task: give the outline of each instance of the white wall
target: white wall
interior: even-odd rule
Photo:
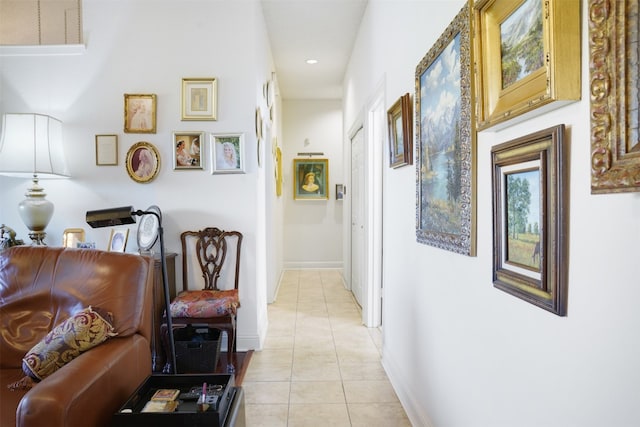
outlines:
[[[637,385],[640,380],[640,341],[637,330],[640,323],[637,246],[640,236],[640,194],[590,195],[590,155],[587,24],[587,1],[582,1],[582,101],[497,132],[482,131],[478,136],[477,169],[477,257],[466,257],[415,242],[415,167],[384,170],[384,245],[383,364],[414,424],[443,427],[572,426],[631,426],[640,424]],[[493,145],[562,123],[568,126],[570,183],[569,260],[567,265],[569,281],[568,317],[558,317],[492,287],[492,206],[490,152]],[[388,108],[405,92],[414,93],[415,67],[465,2],[459,1],[370,1],[345,79],[344,122],[348,130],[384,76]]]
[[[283,158],[284,238],[284,268],[342,268],[342,223],[343,201],[335,200],[335,184],[343,182],[342,123],[341,101],[337,100],[307,101],[302,100],[284,100],[283,105]],[[297,156],[301,152],[322,152],[324,156],[313,156],[312,158],[327,158],[329,162],[329,200],[293,200],[293,158],[310,158],[306,156]]]
[[[98,248],[106,248],[110,233],[108,228],[90,229],[85,222],[85,211],[129,204],[140,210],[154,204],[162,208],[167,251],[180,252],[179,233],[208,226],[239,230],[245,236],[242,257],[238,349],[259,348],[266,331],[266,254],[267,249],[266,228],[272,228],[261,214],[273,193],[265,194],[266,171],[256,163],[255,107],[265,108],[261,87],[271,75],[271,59],[260,4],[253,0],[239,2],[148,0],[127,0],[109,1],[85,0],[83,9],[86,52],[76,56],[5,56],[0,58],[0,112],[40,112],[62,119],[71,180],[41,181],[56,209],[45,239],[49,245],[60,245],[64,228],[83,227],[87,232],[87,240],[96,242]],[[191,130],[218,133],[243,132],[245,136],[245,156],[246,174],[211,175],[209,158],[203,171],[172,170],[172,132]],[[218,121],[180,121],[181,79],[187,77],[216,77],[218,81]],[[153,134],[123,133],[123,98],[125,94],[157,94],[157,132]],[[155,181],[145,184],[135,183],[127,174],[124,162],[128,147],[139,141],[147,141],[156,146],[161,156],[161,170]],[[0,222],[13,228],[28,242],[27,231],[17,213],[16,207],[28,185],[26,181],[0,176]],[[95,134],[118,134],[118,166],[95,166],[94,140]],[[136,226],[131,226],[127,252],[136,252]],[[272,281],[280,274],[276,271],[270,275]]]

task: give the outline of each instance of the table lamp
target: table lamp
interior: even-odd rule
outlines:
[[[131,224],[136,223],[135,216],[154,215],[158,221],[158,233],[161,255],[162,277],[164,296],[166,319],[167,324],[171,369],[172,374],[176,374],[176,358],[172,319],[170,313],[170,295],[163,234],[162,220],[162,216],[159,209],[155,210],[149,209],[145,211],[139,210],[134,210],[132,206],[119,207],[86,212],[86,222],[93,228],[97,228]]]
[[[19,203],[18,207],[19,213],[25,225],[30,231],[29,236],[32,240],[34,245],[44,245],[45,229],[51,219],[54,209],[53,203],[46,199],[46,194],[43,189],[38,183],[40,178],[68,178],[69,174],[65,159],[62,137],[62,122],[50,116],[39,114],[4,114],[2,125],[2,137],[0,141],[0,174],[13,177],[24,178],[32,178],[32,185],[25,194],[26,199]]]

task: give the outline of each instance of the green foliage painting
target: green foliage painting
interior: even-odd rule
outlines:
[[[534,170],[509,174],[506,178],[506,200],[507,248],[507,261],[536,271],[540,270],[540,170]]]
[[[542,12],[542,0],[527,0],[500,25],[502,69],[502,88],[504,89],[542,67],[544,63],[544,52]]]

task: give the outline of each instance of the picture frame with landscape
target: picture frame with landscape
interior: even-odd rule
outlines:
[[[466,3],[418,65],[415,72],[416,136],[416,234],[418,242],[468,256],[476,256],[476,143],[475,118],[473,114],[474,96],[472,74],[472,49],[470,27],[471,5]]]
[[[387,113],[389,136],[389,167],[396,168],[407,165],[411,165],[413,161],[413,145],[412,106],[410,93],[406,93],[399,98],[392,106]]]
[[[567,303],[567,247],[568,243],[567,228],[568,209],[566,151],[564,140],[565,125],[558,125],[492,147],[493,224],[493,282],[495,287],[560,316],[566,315]]]
[[[497,129],[578,100],[581,96],[580,31],[580,0],[477,0],[474,4],[475,50],[478,100],[477,113],[477,128],[483,130],[493,126]]]

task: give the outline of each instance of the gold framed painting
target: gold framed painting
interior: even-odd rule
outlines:
[[[293,171],[294,175],[293,184],[293,190],[294,200],[329,200],[329,163],[328,159],[293,159]]]
[[[213,121],[217,120],[217,78],[182,78],[182,121]]]
[[[640,40],[638,29],[639,5],[637,0],[619,0],[615,1],[591,0],[589,4],[590,101],[591,117],[591,192],[595,194],[640,191],[640,133],[638,115],[639,104],[638,89],[640,82],[640,66],[638,60],[638,47]]]
[[[156,94],[124,94],[124,132],[129,133],[156,133]]]
[[[126,168],[129,175],[134,181],[141,183],[147,183],[153,180],[158,174],[160,167],[160,156],[156,147],[149,143],[144,141],[140,141],[131,146],[127,153],[126,160]]]
[[[476,50],[477,88],[478,92],[477,121],[478,131],[494,126],[498,129],[580,99],[581,83],[580,46],[580,0],[479,0],[474,4]]]

